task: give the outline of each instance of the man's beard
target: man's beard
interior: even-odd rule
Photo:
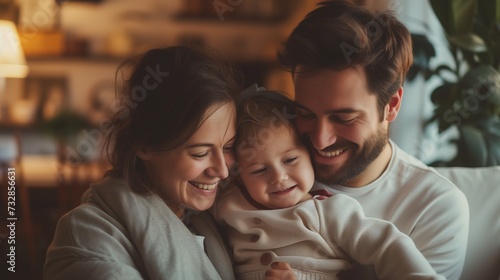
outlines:
[[[368,137],[365,141],[363,148],[360,150],[359,146],[351,142],[349,142],[342,146],[347,148],[352,149],[353,155],[338,171],[332,170],[331,165],[319,163],[313,161],[316,178],[316,180],[327,185],[344,184],[361,173],[380,155],[388,141],[389,137],[388,132],[383,126],[379,126],[378,130],[373,134]],[[311,144],[308,137],[307,141],[310,147],[314,150],[316,149]],[[334,150],[337,144],[333,144],[335,145],[326,149],[328,150]]]

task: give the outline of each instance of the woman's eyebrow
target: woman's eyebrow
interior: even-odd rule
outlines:
[[[214,145],[215,144],[207,143],[198,143],[194,144],[186,146],[186,148],[190,148],[203,147],[213,147]]]
[[[237,136],[234,136],[225,143],[230,143],[231,141],[235,141],[236,137]]]

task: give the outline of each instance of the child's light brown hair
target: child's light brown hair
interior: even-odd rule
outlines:
[[[243,93],[239,102],[238,108],[237,127],[237,134],[235,144],[235,153],[238,161],[244,160],[251,161],[260,147],[272,140],[274,134],[279,128],[286,127],[292,129],[292,133],[296,135],[296,140],[300,141],[297,133],[294,128],[293,121],[295,114],[293,101],[285,94],[277,91],[259,90],[255,87],[253,91],[248,91]]]

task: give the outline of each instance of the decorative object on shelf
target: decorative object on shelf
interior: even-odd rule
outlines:
[[[51,0],[26,0],[22,1],[19,1],[20,11],[20,18],[17,24],[20,30],[29,32],[28,36],[41,32],[58,30],[60,27],[60,5],[59,1]]]
[[[26,100],[31,100],[35,103],[33,115],[35,122],[41,122],[53,118],[60,111],[69,105],[67,85],[67,79],[63,76],[30,76],[25,79],[24,88],[25,89],[23,99]]]
[[[112,32],[107,39],[106,43],[107,55],[115,57],[126,57],[130,55],[133,51],[133,44],[132,40],[127,32],[124,28],[118,28]]]
[[[61,56],[65,54],[65,48],[66,40],[64,35],[62,31],[54,30],[49,31],[43,31],[33,32],[27,31],[20,33],[22,46],[25,51],[25,54],[28,58],[33,57],[56,57]]]
[[[28,68],[20,42],[16,27],[12,21],[0,20],[0,122],[6,121],[8,114],[7,110],[8,108],[8,99],[5,93],[5,78],[24,78],[28,73]]]
[[[64,46],[65,40],[63,32],[61,31],[60,14],[60,2],[53,0],[26,0],[20,1],[20,15],[19,22],[17,23],[20,34],[22,46],[27,57],[53,56],[52,57],[63,55],[64,51]]]
[[[18,2],[17,0],[0,0],[0,18],[3,19],[13,21],[16,25],[19,19],[20,10],[19,7]]]
[[[414,46],[416,69],[424,72],[424,78],[439,77],[443,83],[432,91],[431,100],[436,106],[433,117],[427,123],[437,122],[440,134],[452,127],[457,127],[459,134],[459,138],[451,141],[457,146],[457,156],[449,162],[439,161],[430,164],[436,166],[463,166],[472,167],[500,165],[500,0],[430,0],[431,5],[445,32],[451,54],[454,60],[454,66],[440,65],[434,68],[429,66],[428,60],[436,55],[430,42],[425,42],[425,36],[414,36],[418,40]],[[425,48],[415,48],[419,45]]]
[[[9,108],[9,122],[15,125],[23,126],[27,126],[33,123],[35,119],[36,103],[36,99],[21,99],[14,101]]]
[[[245,1],[241,0],[237,1],[215,0],[214,1],[200,0],[185,0],[183,10],[178,16],[179,19],[194,20],[211,20],[222,21],[226,20],[242,22],[250,22],[277,23],[287,19],[291,13],[298,5],[301,2],[297,0],[259,0]]]

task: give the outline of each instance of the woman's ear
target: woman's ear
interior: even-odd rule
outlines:
[[[396,93],[394,93],[386,107],[386,114],[385,119],[389,122],[391,122],[395,120],[399,111],[401,107],[402,100],[403,94],[403,87],[400,87]]]
[[[148,161],[152,159],[152,153],[150,148],[146,148],[145,147],[137,149],[136,154],[136,155],[144,161]]]

